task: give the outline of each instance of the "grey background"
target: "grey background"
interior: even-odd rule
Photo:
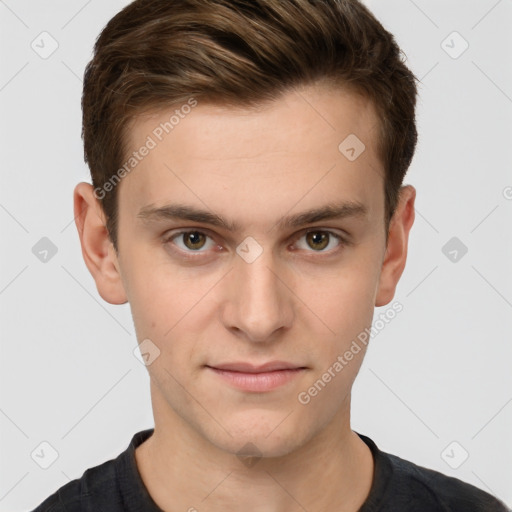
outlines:
[[[510,68],[512,0],[367,0],[367,4],[399,42],[413,71],[422,81],[418,111],[419,147],[406,181],[417,188],[416,219],[410,238],[408,262],[394,300],[402,303],[404,310],[373,339],[353,391],[352,429],[372,437],[383,450],[466,481],[498,496],[512,507],[512,340],[512,174],[511,169],[512,73]],[[119,0],[49,0],[45,2],[0,0],[0,101],[1,157],[0,220],[1,224],[0,323],[1,346],[0,391],[0,511],[28,511],[69,480],[80,477],[86,469],[114,457],[124,450],[135,432],[153,426],[146,367],[132,354],[137,345],[128,305],[110,306],[99,297],[93,280],[83,262],[72,211],[72,192],[76,182],[89,180],[81,143],[80,80],[95,39],[106,22],[128,2]],[[51,50],[52,38],[59,44],[56,52],[44,59],[35,51]],[[55,248],[41,262],[46,236]],[[51,448],[41,442],[48,442],[59,456],[46,470],[40,466],[51,462]],[[375,319],[387,308],[376,308]],[[466,40],[469,46],[460,56]]]

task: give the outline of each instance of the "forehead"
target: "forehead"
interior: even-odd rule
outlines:
[[[192,97],[187,101],[141,115],[132,122],[127,133],[127,145],[135,147],[149,134],[159,143],[171,143],[179,138],[180,155],[211,158],[213,148],[208,144],[203,144],[203,139],[221,138],[225,143],[226,137],[231,136],[232,144],[225,144],[214,149],[218,158],[230,158],[249,157],[256,154],[260,149],[287,151],[295,153],[309,152],[313,150],[337,149],[338,143],[348,135],[355,135],[364,142],[370,153],[376,150],[379,121],[372,101],[367,98],[348,89],[321,84],[292,88],[275,100],[250,107],[239,106],[235,107],[209,103]]]
[[[185,108],[186,103],[138,117],[131,125],[127,134],[128,157],[138,151],[136,166],[123,178],[119,203],[129,206],[134,216],[143,208],[177,202],[213,207],[217,213],[235,211],[243,218],[244,210],[254,223],[254,215],[276,215],[300,206],[312,208],[323,202],[333,204],[345,199],[366,204],[369,212],[383,213],[383,168],[377,153],[379,123],[372,101],[347,91],[319,86],[310,86],[287,92],[278,100],[252,108],[237,108],[205,103],[196,100],[195,106]]]

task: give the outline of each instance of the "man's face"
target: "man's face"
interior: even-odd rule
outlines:
[[[383,167],[376,153],[378,120],[371,103],[347,92],[314,86],[291,93],[255,112],[199,103],[159,142],[154,130],[169,119],[175,109],[138,119],[130,130],[130,153],[145,144],[149,135],[157,143],[119,186],[118,263],[123,285],[131,307],[138,341],[149,339],[161,352],[147,368],[151,379],[156,429],[183,425],[190,434],[234,454],[249,442],[267,456],[288,454],[331,425],[348,425],[351,387],[362,362],[365,347],[306,404],[299,401],[300,393],[308,390],[346,352],[359,333],[371,325],[385,250]],[[211,368],[242,361],[255,366],[274,361],[286,362],[301,370],[289,372],[279,385],[270,386],[262,377],[237,383]],[[346,203],[363,205],[362,213],[292,225],[281,224],[284,219],[312,210]],[[154,210],[177,205],[208,212],[240,227],[235,231],[208,222],[158,215]],[[339,144],[353,133],[366,147],[355,160],[362,146],[354,146],[353,134],[348,148]]]

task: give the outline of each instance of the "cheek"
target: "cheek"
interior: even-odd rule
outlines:
[[[297,396],[298,403],[306,408],[307,414],[316,415],[326,421],[326,411],[335,411],[345,402],[363,361],[368,345],[360,339],[362,334],[367,337],[366,329],[371,326],[374,310],[372,294],[368,292],[372,284],[371,280],[358,280],[356,275],[349,278],[340,277],[337,284],[324,293],[315,293],[315,301],[311,303],[310,309],[316,312],[321,321],[310,335],[315,337],[315,343],[309,343],[307,350],[315,368],[300,391],[302,395]]]
[[[299,295],[305,297],[304,301],[310,309],[314,313],[333,331],[338,334],[347,334],[351,327],[363,327],[370,321],[374,311],[374,304],[373,300],[376,283],[376,274],[371,268],[356,268],[347,266],[321,280],[308,280],[305,287]]]
[[[304,314],[313,319],[314,324],[308,322],[316,339],[316,343],[310,343],[309,350],[313,361],[317,362],[313,381],[317,379],[341,357],[353,346],[355,354],[347,354],[351,361],[344,361],[342,371],[331,370],[336,376],[327,387],[331,390],[340,390],[349,386],[357,373],[362,362],[367,346],[360,341],[362,336],[366,340],[366,331],[371,325],[374,312],[374,294],[377,278],[377,273],[371,262],[364,262],[340,267],[328,279],[316,280],[312,279],[308,280],[309,285],[297,295],[307,297]],[[313,287],[315,282],[324,286]],[[330,391],[323,395],[330,396]],[[333,396],[333,401],[338,399]]]
[[[148,251],[138,251],[135,247],[130,252],[130,257],[124,262],[125,272],[125,289],[127,293],[135,325],[143,336],[153,335],[161,339],[174,327],[201,298],[204,293],[201,280],[192,280],[179,272],[176,267],[158,258],[152,258]]]
[[[214,311],[211,301],[213,294],[206,294],[218,280],[218,276],[207,274],[193,277],[190,272],[186,275],[176,270],[170,271],[170,265],[151,264],[146,260],[133,267],[129,280],[129,301],[138,342],[148,339],[157,346],[160,352],[159,358],[147,368],[160,381],[167,381],[170,377],[165,371],[165,367],[181,382],[185,377],[191,362],[197,363],[204,349],[200,341],[208,331]],[[174,386],[172,378],[167,384]]]

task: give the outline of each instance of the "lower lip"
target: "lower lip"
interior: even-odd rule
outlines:
[[[220,377],[229,383],[238,388],[245,391],[260,392],[269,391],[277,388],[291,381],[304,371],[303,368],[257,373],[248,373],[215,369],[217,368],[207,367]]]

